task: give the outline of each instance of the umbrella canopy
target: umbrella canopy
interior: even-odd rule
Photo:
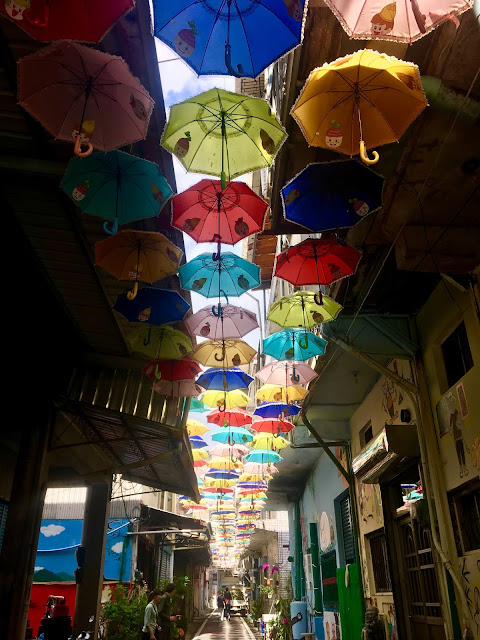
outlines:
[[[253,441],[253,435],[245,429],[238,427],[230,427],[228,428],[215,431],[211,435],[213,441],[218,442],[232,446],[232,445],[239,444],[245,445],[245,444]]]
[[[253,439],[252,450],[266,450],[264,449],[280,450],[287,447],[289,443],[285,438],[272,434],[260,433],[255,435]]]
[[[172,225],[191,236],[196,242],[219,242],[233,245],[250,235],[262,231],[265,217],[269,204],[242,182],[228,182],[222,191],[221,181],[204,179],[173,198]]]
[[[270,363],[264,367],[255,374],[263,383],[286,386],[290,384],[295,385],[306,385],[318,376],[316,373],[309,365],[299,361],[279,361]]]
[[[119,225],[143,218],[156,217],[173,192],[161,173],[157,164],[119,151],[111,151],[105,154],[101,153],[93,154],[87,158],[72,157],[60,186],[72,199],[83,212],[113,221],[112,232],[116,232]],[[110,232],[105,223],[104,230]]]
[[[231,391],[237,389],[247,388],[253,380],[253,377],[244,372],[238,368],[225,369],[217,367],[213,367],[206,370],[199,378],[196,382],[208,390],[218,390]]]
[[[172,398],[191,397],[195,397],[201,394],[204,390],[192,380],[188,380],[170,381],[161,379],[154,383],[152,387],[153,390],[160,395]]]
[[[175,290],[169,290],[159,289],[152,287],[145,287],[138,290],[137,294],[133,300],[130,299],[129,292],[123,293],[118,296],[113,308],[120,313],[130,322],[139,322],[152,325],[159,325],[182,320],[190,306]]]
[[[249,462],[244,465],[244,473],[261,474],[265,472],[269,474],[278,473],[278,468],[273,465],[266,463],[261,464],[259,463]]]
[[[246,473],[244,473],[240,476],[239,481],[250,481],[252,482],[257,481],[261,481],[266,479],[268,480],[272,478],[272,476],[266,473],[262,472],[258,474]],[[246,463],[249,464],[256,464],[254,463]]]
[[[240,390],[229,391],[219,391],[214,390],[210,391],[206,391],[202,397],[202,401],[207,405],[213,407],[218,407],[222,409],[228,409],[240,407],[246,407],[250,401],[250,397]]]
[[[183,332],[173,329],[167,325],[162,325],[158,327],[140,327],[128,334],[127,338],[131,346],[132,350],[153,358],[175,359],[179,360],[192,351],[192,345],[190,340]]]
[[[325,295],[319,296],[317,292],[309,291],[298,291],[291,295],[283,297],[272,305],[268,314],[267,319],[285,328],[291,328],[298,327],[311,328],[316,325],[332,321],[338,316],[343,307],[331,298]]]
[[[249,448],[243,445],[239,444],[230,445],[226,444],[218,444],[209,450],[212,456],[217,456],[231,458],[237,458],[245,455],[249,452]]]
[[[300,243],[285,250],[277,256],[275,275],[297,286],[316,284],[321,285],[328,285],[354,273],[362,256],[360,252],[347,244],[341,243],[333,237],[318,239],[307,239]],[[322,299],[321,293],[318,300]]]
[[[147,232],[128,229],[122,231],[95,244],[95,264],[103,268],[119,280],[129,280],[134,282],[134,288],[131,294],[132,299],[137,294],[139,281],[153,283],[167,276],[176,273],[183,252],[163,235],[156,232]]]
[[[264,418],[277,418],[280,416],[284,417],[297,415],[301,410],[301,406],[279,402],[271,402],[269,403],[264,403],[256,408],[254,411],[254,415]]]
[[[142,370],[148,377],[158,380],[160,379],[174,381],[192,379],[202,370],[197,362],[188,357],[184,357],[180,360],[170,359],[159,359],[153,360],[145,366]],[[192,423],[203,426],[200,422],[193,420],[187,420],[187,424]],[[202,435],[200,434],[190,434],[193,435]]]
[[[206,448],[208,446],[207,442],[202,439],[201,437],[197,436],[191,436],[193,437],[189,437],[189,439],[192,449]]]
[[[244,458],[248,462],[256,462],[263,463],[278,462],[282,460],[282,457],[277,453],[270,450],[257,449],[251,452]]]
[[[145,138],[154,102],[148,93],[133,75],[122,59],[75,42],[62,40],[21,59],[18,64],[19,104],[42,124],[55,138],[68,141],[75,140],[75,155],[90,154],[93,148],[108,151]],[[85,151],[80,150],[83,143],[88,147]]]
[[[373,39],[386,40],[411,43],[429,33],[447,20],[455,20],[455,16],[459,15],[473,6],[473,2],[469,0],[423,0],[419,3],[415,0],[403,3],[389,3],[385,4],[367,0],[359,5],[343,0],[325,0],[327,4],[336,16],[347,33],[350,37],[365,40]]]
[[[281,419],[275,418],[264,418],[266,419],[257,420],[252,423],[251,428],[259,433],[267,433],[279,435],[281,433],[286,433],[294,429],[294,425],[290,422]]]
[[[237,470],[243,468],[243,464],[238,461],[233,461],[230,457],[216,456],[210,459],[210,463],[211,469],[222,470]]]
[[[195,398],[194,397],[191,401],[190,406],[190,412],[197,412],[201,413],[209,410],[210,409],[199,400]]]
[[[247,291],[260,285],[260,268],[237,255],[230,252],[226,252],[220,255],[208,253],[201,254],[178,269],[182,288],[196,292],[208,298],[223,296],[240,296]]]
[[[209,458],[209,454],[204,449],[201,448],[192,450],[192,456],[194,461],[205,460]]]
[[[188,329],[191,334],[216,340],[230,338],[241,338],[252,330],[258,328],[258,324],[256,314],[252,312],[230,304],[225,305],[221,305],[208,306],[190,316],[185,322]]]
[[[6,0],[0,9],[0,13],[9,18],[30,35],[38,41],[74,40],[98,43],[119,18],[135,6],[134,0],[102,0],[101,10],[97,0],[83,0],[79,2],[66,2],[62,0],[51,0],[40,2],[30,2],[30,0]]]
[[[282,188],[281,193],[285,218],[316,232],[353,226],[364,217],[381,207],[384,178],[355,159],[310,164]]]
[[[255,397],[260,400],[268,402],[275,401],[279,402],[284,401],[284,402],[299,401],[303,400],[308,393],[306,389],[300,386],[286,386],[288,387],[270,384],[264,384],[257,392]]]
[[[236,471],[231,470],[227,470],[223,471],[223,470],[210,469],[206,475],[207,478],[211,478],[215,480],[223,480],[238,479],[239,475]]]
[[[187,419],[186,424],[188,435],[192,437],[196,436],[200,436],[208,432],[210,430],[200,422],[196,420],[192,419]]]
[[[206,488],[202,489],[202,493],[211,494],[221,495],[225,494],[225,495],[233,493],[234,490],[231,488],[225,488],[222,490],[221,488],[209,487],[204,487]]]
[[[214,88],[171,107],[169,119],[161,141],[162,145],[179,159],[187,171],[217,176],[221,177],[222,187],[226,187],[226,181],[256,169],[269,167],[287,135],[284,128],[272,113],[269,105],[265,100]]]
[[[251,424],[253,420],[252,415],[240,409],[233,409],[222,411],[215,410],[210,412],[207,417],[207,422],[223,427],[227,425],[231,427],[242,427]]]
[[[263,342],[263,352],[279,360],[288,360],[292,359],[303,361],[316,356],[324,354],[327,344],[326,340],[310,332],[300,329],[286,329],[268,336]]]
[[[235,486],[237,481],[234,479],[225,480],[227,479],[215,479],[206,477],[204,485],[206,490],[210,488],[220,489],[224,491],[231,487]]]
[[[309,145],[333,149],[351,156],[359,153],[364,162],[372,164],[378,161],[378,153],[374,152],[374,160],[368,159],[365,150],[377,146],[398,141],[412,121],[423,111],[427,104],[422,88],[419,71],[416,65],[371,50],[365,49],[334,61],[312,71],[291,112],[301,129]]]
[[[205,366],[221,366],[226,368],[249,364],[257,352],[252,347],[242,340],[220,340],[216,341],[210,340],[199,344],[195,349],[192,355],[193,358]]]
[[[184,59],[197,75],[229,75],[255,78],[267,67],[300,43],[302,35],[302,22],[305,0],[274,0],[253,3],[249,0],[234,0],[230,2],[215,0],[205,3],[194,0],[183,0],[178,7],[160,0],[154,0],[154,34]]]

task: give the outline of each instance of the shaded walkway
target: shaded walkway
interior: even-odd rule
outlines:
[[[215,611],[209,616],[199,628],[195,630],[194,640],[256,640],[257,637],[241,616],[232,616],[230,622],[226,621],[221,622],[219,613]]]

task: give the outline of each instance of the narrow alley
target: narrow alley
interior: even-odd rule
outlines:
[[[255,640],[256,637],[248,625],[243,617],[234,615],[231,618],[230,622],[226,620],[222,621],[218,612],[214,610],[196,631],[192,640]]]

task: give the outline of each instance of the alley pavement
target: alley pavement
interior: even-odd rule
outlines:
[[[215,611],[195,630],[195,634],[192,640],[257,640],[259,636],[254,633],[244,619],[240,616],[235,615],[231,617],[230,621],[221,621],[219,613]]]

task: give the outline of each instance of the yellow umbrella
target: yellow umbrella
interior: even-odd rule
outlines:
[[[192,452],[193,460],[195,461],[204,460],[208,458],[209,456],[208,452],[207,452],[202,449],[193,449]]]
[[[186,424],[189,437],[190,436],[200,436],[209,431],[210,430],[206,427],[199,421],[192,419],[187,419]]]
[[[230,368],[250,363],[256,353],[252,347],[242,340],[237,340],[231,339],[229,340],[214,340],[206,341],[198,345],[194,351],[191,357],[201,364],[211,367],[219,367]]]
[[[249,396],[242,391],[238,390],[228,391],[230,392],[211,390],[205,392],[202,397],[201,400],[204,404],[210,407],[217,407],[222,409],[222,410],[235,408],[246,407],[250,401]]]
[[[215,457],[210,460],[209,464],[212,469],[230,470],[234,470],[243,468],[243,463],[234,461],[230,458],[226,457]]]
[[[283,449],[289,445],[289,442],[285,438],[271,434],[264,433],[260,433],[253,437],[253,442],[252,449],[275,450],[279,450]]]
[[[351,156],[359,153],[364,163],[373,164],[378,161],[378,153],[374,152],[372,161],[366,154],[366,149],[398,141],[412,121],[423,111],[427,104],[422,88],[419,71],[417,65],[366,49],[338,59],[312,71],[291,111],[292,115],[300,127],[309,145],[333,149]]]
[[[259,482],[272,479],[272,476],[267,474],[264,476],[259,474],[255,474],[243,473],[239,478],[239,482]]]
[[[309,391],[297,385],[284,387],[284,386],[268,384],[264,384],[256,393],[256,398],[263,401],[270,402],[290,402],[299,400],[303,400]]]
[[[210,480],[205,480],[204,485],[205,487],[220,488],[228,488],[233,486],[236,485],[237,480],[231,479],[232,480],[222,479],[208,479]]]

